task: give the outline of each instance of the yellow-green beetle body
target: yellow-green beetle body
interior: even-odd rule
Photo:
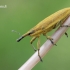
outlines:
[[[66,19],[70,16],[70,6],[69,8],[65,8],[60,10],[49,16],[40,22],[34,27],[28,31],[28,32],[21,36],[17,41],[18,42],[26,36],[30,36],[33,37],[31,41],[30,40],[31,45],[33,41],[37,38],[38,38],[38,48],[39,50],[40,42],[39,38],[41,34],[45,35],[46,37],[46,34],[50,31],[54,29],[58,26],[61,26]],[[38,54],[39,56],[39,52],[38,50]],[[48,38],[48,37],[47,36],[47,38]],[[49,37],[49,39],[50,39],[50,38]]]

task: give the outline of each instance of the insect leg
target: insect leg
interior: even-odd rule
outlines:
[[[50,40],[52,44],[58,46],[53,42],[53,38],[49,37],[51,36],[46,36],[48,37],[46,38]]]
[[[60,21],[60,27],[70,27],[69,25],[61,25],[68,19],[69,15],[67,16],[63,19]]]
[[[33,37],[30,42],[35,52],[36,50],[33,44],[32,45],[33,41],[38,37]]]
[[[40,59],[41,62],[42,60],[42,59],[39,52],[40,48],[40,38],[38,36],[37,48],[38,46],[38,55]]]
[[[69,25],[62,25],[66,20],[68,17],[68,16],[62,20],[60,24],[60,27],[70,27]],[[65,34],[68,38],[68,35],[65,31]]]
[[[62,25],[61,27],[70,27],[70,26],[66,25]],[[68,38],[68,35],[65,31],[65,34]]]
[[[68,35],[65,31],[65,34],[68,38]]]
[[[70,26],[66,25],[62,25],[61,27],[70,27]]]
[[[57,45],[56,46],[58,45],[54,44],[53,39],[54,38],[50,38],[52,37],[46,35],[47,34],[42,34],[45,36],[46,36],[46,38],[50,40],[53,45]]]

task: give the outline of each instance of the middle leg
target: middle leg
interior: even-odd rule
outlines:
[[[47,34],[43,34],[46,38],[50,40],[52,44],[58,46],[53,42],[53,38],[50,38],[52,37],[45,35]]]

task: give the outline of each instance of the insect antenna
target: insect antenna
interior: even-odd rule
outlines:
[[[12,30],[12,32],[14,32],[18,34],[19,36],[20,34],[20,32],[16,31],[17,30]]]

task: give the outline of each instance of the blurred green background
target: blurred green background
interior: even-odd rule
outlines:
[[[40,21],[44,19],[46,17],[59,10],[63,8],[68,7],[70,6],[70,0],[0,0],[0,5],[7,5],[7,8],[0,8],[0,70],[18,70],[19,67],[28,60],[31,55],[34,54],[34,51],[31,46],[30,43],[31,38],[29,37],[24,38],[20,43],[16,42],[16,38],[17,40],[20,36],[16,33],[11,31],[14,30],[15,30],[21,33],[21,35],[23,34],[33,27]],[[39,62],[32,70],[70,70],[70,30],[67,31],[69,36],[68,39],[64,34],[62,37],[57,43],[58,47],[54,46],[43,59],[43,62]],[[41,35],[40,40],[41,38],[41,46],[46,40],[46,38]],[[51,35],[55,32],[51,31],[51,32],[47,34]],[[34,43],[34,44],[36,48],[37,39]]]

